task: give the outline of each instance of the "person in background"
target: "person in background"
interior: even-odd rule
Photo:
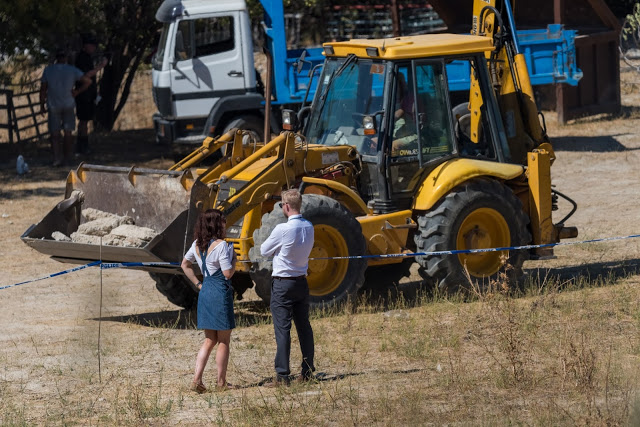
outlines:
[[[273,256],[273,266],[270,309],[272,314],[277,348],[274,362],[276,374],[275,380],[262,385],[269,387],[290,384],[290,331],[292,318],[295,323],[302,354],[302,369],[298,381],[308,381],[313,379],[314,363],[314,341],[312,328],[309,319],[309,289],[306,277],[310,252],[314,245],[314,229],[312,224],[301,216],[302,197],[297,188],[282,192],[282,200],[280,204],[284,214],[288,219],[286,223],[278,224],[260,248],[262,256]]]
[[[79,95],[76,99],[76,114],[78,121],[78,127],[76,149],[76,154],[89,154],[88,122],[94,119],[96,106],[97,88],[95,74],[91,79],[91,83],[88,89]],[[97,39],[91,34],[87,34],[83,36],[83,45],[81,50],[76,57],[75,66],[82,71],[86,73],[94,69],[98,71],[105,67],[109,60],[105,58],[95,67],[93,57],[97,47]]]
[[[217,390],[236,388],[226,381],[226,375],[230,351],[229,347],[231,332],[235,327],[233,303],[233,291],[230,280],[235,271],[236,257],[232,246],[224,240],[226,223],[222,212],[216,209],[208,209],[197,218],[194,234],[194,242],[184,257],[181,267],[188,279],[192,281],[199,291],[197,311],[197,327],[204,330],[205,339],[197,355],[194,378],[191,386],[191,390],[201,393],[208,391],[202,380],[204,370],[213,349],[218,343],[216,356],[217,374]],[[195,261],[203,274],[203,281],[199,281],[193,267]]]
[[[71,165],[73,150],[73,138],[72,133],[75,129],[75,97],[86,90],[91,83],[91,72],[85,74],[79,69],[67,63],[67,54],[63,49],[57,49],[55,63],[46,67],[41,78],[40,97],[40,112],[43,116],[48,110],[48,123],[54,157],[53,166],[57,167],[63,164]],[[80,87],[74,87],[78,81]],[[61,132],[65,133],[62,139]]]

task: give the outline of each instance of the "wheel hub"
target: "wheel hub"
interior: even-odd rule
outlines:
[[[458,250],[473,249],[483,249],[510,246],[510,233],[508,224],[502,215],[497,210],[489,208],[481,208],[473,211],[465,218],[458,232],[456,244]],[[490,276],[498,272],[508,257],[508,251],[501,251],[497,252],[488,252],[472,254],[459,254],[459,259],[462,265],[468,269],[470,275],[474,277],[483,277]]]
[[[329,294],[337,289],[344,279],[348,269],[349,259],[343,259],[332,260],[326,259],[315,259],[309,261],[309,274],[307,278],[310,290],[310,295],[315,296],[321,296]],[[314,225],[314,247],[309,258],[321,258],[342,257],[349,256],[348,247],[344,238],[338,230],[331,226],[324,224]]]

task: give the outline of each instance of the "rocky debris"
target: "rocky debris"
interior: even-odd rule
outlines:
[[[117,236],[128,237],[146,241],[151,241],[158,233],[152,229],[144,227],[134,226],[136,225],[123,224],[112,230],[110,234]]]
[[[114,229],[123,224],[134,224],[134,220],[128,216],[120,216],[113,214],[108,214],[108,216],[99,217],[90,221],[80,224],[77,231],[78,233],[95,236],[104,236],[110,233]]]
[[[54,231],[51,236],[54,240],[59,241],[71,241],[72,239],[68,236],[63,233],[58,231]]]
[[[130,247],[143,247],[159,234],[150,228],[135,226],[133,218],[126,216],[121,216],[91,208],[82,209],[82,215],[86,221],[79,226],[77,231],[71,234],[71,239],[73,242],[86,244],[111,246]],[[56,240],[70,239],[61,232],[56,232],[51,235]],[[53,235],[56,234],[57,238]]]
[[[81,213],[87,222],[93,221],[98,219],[107,218],[113,217],[117,215],[92,208],[85,208],[87,209],[82,209]]]
[[[96,236],[84,234],[76,232],[75,232],[71,234],[71,238],[73,242],[78,243],[96,245],[100,245],[101,241],[101,236]]]

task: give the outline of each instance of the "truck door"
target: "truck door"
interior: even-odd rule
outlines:
[[[447,80],[442,61],[416,61],[405,65],[399,65],[396,69],[395,79],[396,85],[391,107],[391,134],[388,138],[389,162],[388,175],[393,199],[411,198],[414,190],[426,173],[446,158],[454,154],[455,148],[453,141],[453,125],[447,87]]]
[[[181,118],[206,116],[220,97],[236,94],[244,94],[248,87],[255,87],[255,75],[252,61],[248,73],[245,61],[253,55],[250,34],[248,43],[242,33],[246,24],[242,18],[241,13],[237,11],[190,19],[183,19],[177,22],[174,41],[174,51],[175,65],[171,71],[171,81],[173,110],[176,116]]]

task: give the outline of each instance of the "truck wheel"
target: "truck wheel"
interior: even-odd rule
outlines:
[[[157,273],[150,272],[149,274],[156,283],[156,288],[172,303],[186,309],[189,309],[195,306],[197,302],[197,293],[189,283],[188,279],[186,277],[179,274]]]
[[[248,138],[245,136],[243,143],[247,144],[255,142],[259,142],[263,140],[264,128],[264,120],[256,116],[250,115],[246,115],[232,119],[221,134],[224,134],[233,128],[237,128],[242,130],[249,131],[250,137]]]
[[[434,209],[418,217],[419,232],[414,236],[418,252],[424,252],[504,247],[526,245],[532,240],[527,227],[530,220],[523,210],[521,202],[508,187],[496,181],[487,179],[478,179],[467,182],[451,191]],[[441,290],[454,292],[460,289],[469,290],[470,286],[469,278],[482,288],[503,273],[509,285],[513,285],[522,275],[522,265],[528,257],[528,250],[518,250],[469,254],[421,256],[415,257],[420,265],[420,273],[427,281],[438,285]],[[470,273],[468,279],[465,269]]]
[[[337,201],[328,197],[319,195],[303,195],[302,215],[314,225],[314,246],[310,258],[321,258],[365,255],[366,245],[360,225],[352,213]],[[312,307],[340,303],[356,292],[364,282],[364,274],[367,264],[366,259],[347,259],[331,260],[319,259],[310,261],[307,279],[310,290],[310,303]],[[250,257],[254,264],[254,271],[250,274],[256,285],[256,293],[266,302],[270,301],[272,262],[259,256],[259,248],[268,237],[277,224],[285,222],[286,218],[279,208],[263,216],[261,227],[253,233],[254,246],[250,251]]]

